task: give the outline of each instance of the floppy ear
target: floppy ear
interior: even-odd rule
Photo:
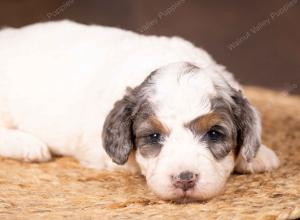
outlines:
[[[104,123],[102,134],[103,146],[108,155],[112,158],[113,162],[117,163],[117,164],[121,165],[127,162],[130,153],[133,148],[132,126],[134,114],[134,110],[136,106],[136,104],[130,95],[125,95],[123,99],[116,102],[113,108],[108,115]]]
[[[237,139],[238,157],[246,162],[250,162],[254,159],[259,148],[261,144],[261,122],[258,114],[255,109],[242,94],[241,91],[234,91],[232,98],[235,103],[233,109],[234,118],[237,129]]]
[[[261,144],[261,122],[257,112],[243,96],[241,92],[236,91],[232,97],[235,103],[234,112],[235,121],[237,128],[237,145],[239,152],[237,158],[236,157],[235,171],[241,173],[257,173],[274,170],[278,168],[280,163],[278,158],[274,152],[274,151],[264,145]]]

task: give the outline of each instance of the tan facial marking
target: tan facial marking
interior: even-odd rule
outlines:
[[[184,126],[187,127],[194,131],[198,133],[202,133],[207,132],[210,128],[219,123],[222,122],[222,119],[218,113],[212,112],[214,113],[209,113],[205,115],[199,117],[195,119],[189,123]]]
[[[161,123],[159,119],[153,116],[149,118],[149,121],[153,128],[153,129],[162,134],[167,135],[171,132],[170,131],[169,128],[168,128]]]
[[[137,137],[141,137],[145,135],[145,134],[154,133],[159,133],[163,135],[169,135],[170,132],[169,129],[160,122],[159,119],[154,116],[150,116],[146,118],[141,122],[139,123],[137,127],[136,134]]]

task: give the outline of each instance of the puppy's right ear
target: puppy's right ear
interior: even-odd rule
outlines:
[[[136,104],[133,98],[130,94],[123,97],[123,98],[115,103],[113,108],[108,115],[104,123],[102,134],[103,146],[108,155],[112,158],[113,162],[117,163],[117,164],[121,165],[127,162],[130,153],[133,149],[133,140],[132,127],[134,115],[135,107],[136,109]]]

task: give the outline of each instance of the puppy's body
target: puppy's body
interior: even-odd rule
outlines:
[[[116,101],[122,99],[127,87],[135,88],[141,84],[151,72],[168,64],[179,62],[170,67],[171,70],[184,72],[189,65],[202,69],[203,76],[196,80],[198,92],[184,90],[176,92],[176,75],[167,73],[155,83],[156,87],[156,92],[166,96],[170,105],[160,105],[158,116],[163,118],[167,111],[181,94],[188,94],[187,102],[209,94],[213,96],[217,94],[214,84],[224,80],[234,89],[239,90],[239,86],[222,66],[217,65],[206,52],[194,46],[185,40],[175,37],[171,38],[139,35],[131,32],[107,27],[82,25],[67,21],[32,25],[21,29],[5,29],[0,32],[0,155],[30,161],[45,161],[50,159],[52,154],[73,156],[86,166],[102,169],[113,169],[124,168],[133,171],[139,171],[133,153],[125,165],[121,166],[115,164],[105,152],[101,135],[103,131],[103,126]],[[210,102],[207,107],[203,106],[196,111],[186,108],[178,109],[182,122],[194,119],[201,114],[206,114],[210,112]],[[223,163],[226,164],[224,178],[228,176],[234,167],[234,156]],[[152,97],[151,103],[160,103],[163,98],[159,94]],[[163,122],[172,126],[178,126],[172,118]],[[140,157],[141,168],[144,175],[147,175],[143,167],[147,163]],[[278,166],[278,162],[274,165],[270,165],[270,169]],[[247,167],[242,159],[241,167]],[[248,168],[241,171],[251,170]],[[174,105],[174,112],[177,111]]]

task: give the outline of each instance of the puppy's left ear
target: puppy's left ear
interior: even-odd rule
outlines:
[[[237,143],[238,155],[236,160],[235,171],[242,173],[257,173],[259,172],[270,171],[279,167],[279,161],[276,155],[272,150],[265,146],[261,144],[261,121],[259,116],[257,112],[254,107],[250,104],[246,98],[244,98],[241,91],[234,91],[232,98],[235,104],[233,108],[233,112],[237,129]]]
[[[237,128],[237,147],[239,152],[239,156],[240,156],[249,163],[255,157],[261,143],[261,123],[260,118],[257,112],[254,107],[250,104],[246,98],[244,98],[241,91],[237,91],[235,90],[232,98],[234,102],[233,111],[234,116],[235,124]]]
[[[112,158],[113,162],[118,163],[116,164],[122,165],[127,162],[130,153],[133,148],[132,126],[134,114],[134,109],[135,111],[136,104],[133,98],[129,95],[125,95],[122,99],[116,102],[113,108],[108,115],[104,123],[102,134],[103,146],[108,155]]]

